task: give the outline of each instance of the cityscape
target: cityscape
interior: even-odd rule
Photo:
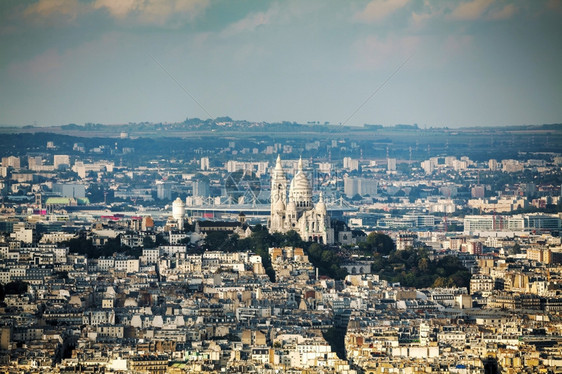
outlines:
[[[2,142],[2,269],[2,367],[8,372],[173,372],[338,373],[421,372],[486,373],[557,372],[561,370],[562,244],[559,237],[562,218],[560,125],[480,129],[476,136],[487,136],[490,142],[517,144],[517,151],[472,141],[473,129],[421,129],[416,126],[345,128],[338,125],[252,123],[221,118],[214,120],[191,119],[179,124],[80,125],[46,128],[6,129]],[[139,128],[146,134],[157,131],[160,139],[127,131]]]
[[[0,372],[9,374],[80,373],[157,374],[220,373],[291,374],[475,374],[562,373],[562,0],[244,0],[0,0]]]

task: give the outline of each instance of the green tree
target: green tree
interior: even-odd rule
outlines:
[[[427,271],[429,267],[429,262],[427,258],[421,258],[418,262],[418,268],[423,272]]]
[[[156,248],[156,243],[152,238],[151,236],[147,235],[143,237],[143,248],[149,249],[152,248]]]
[[[204,248],[208,250],[217,251],[223,250],[225,246],[228,241],[228,233],[223,231],[212,231],[207,233],[205,240]]]
[[[519,244],[520,243],[516,243],[509,249],[508,253],[511,255],[516,255],[521,253],[521,248]]]
[[[8,283],[4,286],[4,293],[7,295],[11,294],[15,294],[19,295],[24,294],[28,291],[28,283],[20,280],[15,280],[17,281],[12,281]]]
[[[387,235],[383,233],[377,232],[371,232],[367,237],[365,242],[361,243],[361,247],[371,255],[377,253],[383,255],[387,255],[394,251],[395,251],[395,245],[393,240]]]
[[[156,236],[156,246],[164,245],[169,244],[169,242],[164,235],[165,234],[159,233]]]

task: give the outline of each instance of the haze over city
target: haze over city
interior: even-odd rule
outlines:
[[[29,374],[118,373],[370,374],[381,373],[517,374],[562,373],[562,26],[562,0],[0,0],[0,372]]]
[[[195,117],[203,118],[223,116],[252,121],[315,121],[353,125],[374,124],[393,125],[399,123],[450,127],[558,123],[562,117],[562,27],[562,2],[557,0],[541,1],[438,1],[394,0],[354,1],[238,1],[172,0],[163,2],[148,0],[110,1],[44,0],[0,2],[0,125],[57,125],[76,123],[176,122]]]

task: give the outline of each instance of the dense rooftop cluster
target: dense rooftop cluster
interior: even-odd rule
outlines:
[[[146,139],[132,139],[126,127],[117,138],[95,140],[35,134],[18,149],[2,146],[0,241],[0,368],[7,372],[106,372],[383,373],[437,372],[441,373],[534,372],[556,373],[562,370],[562,329],[561,154],[557,152],[484,153],[469,157],[456,152],[435,154],[412,140],[407,155],[377,150],[382,144],[358,138],[346,138],[338,131],[316,140],[313,129],[305,138],[290,137],[282,144],[269,138],[217,139],[175,149],[182,139],[162,140],[170,150],[150,148]],[[306,210],[310,216],[298,231],[290,229],[285,209],[276,209],[280,230],[267,230],[271,212],[271,176],[276,167],[306,186],[287,189]],[[163,130],[217,130],[222,133],[236,128],[234,121],[227,118],[211,125],[195,119]],[[330,229],[330,237],[310,234],[320,224]],[[263,130],[268,126],[245,123],[243,129]],[[85,129],[65,128],[75,132],[107,129],[92,125]],[[407,136],[424,133],[416,127],[407,129]],[[402,132],[395,130],[384,134],[398,137]],[[451,144],[460,142],[450,131]],[[360,133],[384,131],[377,127]]]

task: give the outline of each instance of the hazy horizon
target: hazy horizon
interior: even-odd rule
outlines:
[[[144,122],[181,122],[188,118],[228,117],[255,122],[325,122],[355,126],[366,124],[417,124],[420,128],[536,125],[562,123],[562,0],[520,1],[469,0],[463,1],[385,0],[361,1],[290,1],[134,0],[50,0],[28,1],[7,0],[0,2],[0,122],[4,126],[51,126],[88,123],[121,124]]]

